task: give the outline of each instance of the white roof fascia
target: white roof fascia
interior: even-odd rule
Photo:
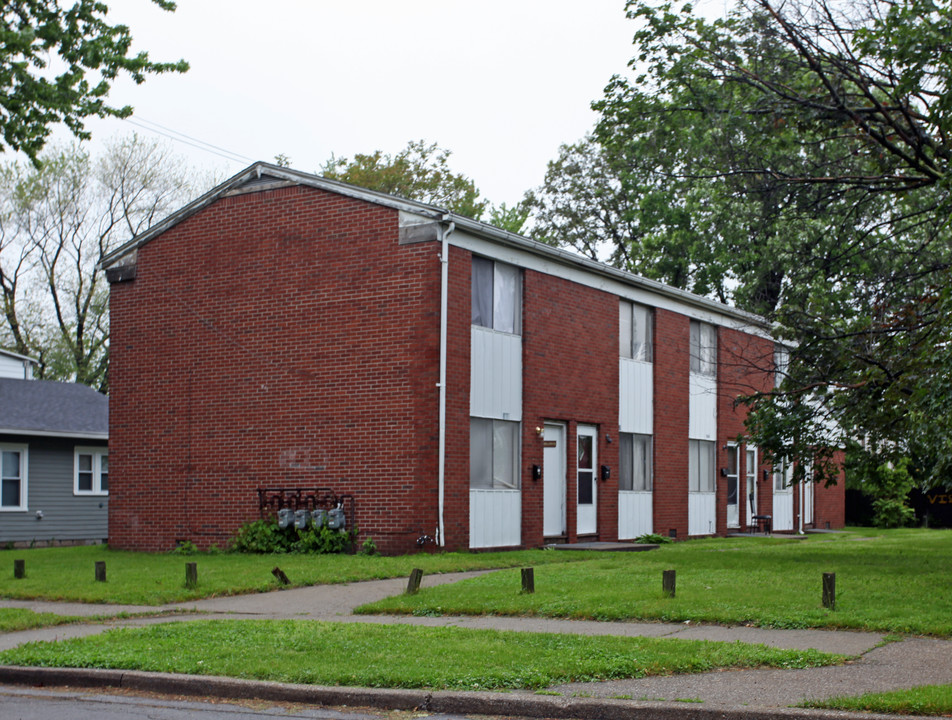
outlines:
[[[467,232],[474,221],[453,216],[458,230],[448,239],[451,244],[490,258],[564,279],[646,305],[673,311],[694,319],[739,330],[772,340],[767,321],[761,317],[688,292],[587,259],[570,252],[477,223],[477,233]],[[487,238],[485,228],[495,230],[504,237]]]
[[[44,431],[19,428],[12,429],[0,427],[0,435],[7,435],[30,436],[80,439],[93,440],[101,440],[108,441],[109,436],[108,433],[81,433],[50,431]]]
[[[0,349],[0,355],[8,356],[17,360],[29,362],[35,365],[39,365],[39,361],[31,357],[16,353],[11,351]]]

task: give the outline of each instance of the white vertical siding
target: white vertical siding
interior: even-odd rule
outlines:
[[[649,363],[620,357],[619,378],[619,428],[621,432],[653,435],[653,365]]]
[[[716,530],[716,493],[709,493],[692,492],[688,494],[689,510],[689,535],[705,535],[714,534]]]
[[[31,379],[33,373],[26,372],[32,368],[26,363],[22,360],[0,354],[0,378],[21,379]]]
[[[774,530],[793,530],[793,497],[792,488],[789,487],[784,490],[780,491],[775,490],[773,496],[772,526]]]
[[[689,382],[690,391],[689,404],[689,439],[716,440],[717,422],[716,404],[717,396],[716,391],[717,387],[716,378],[692,373]]]
[[[471,416],[521,421],[522,397],[522,336],[508,334],[477,326],[471,326],[471,369],[470,412]]]
[[[631,539],[653,532],[653,493],[649,491],[619,491],[618,502],[619,513],[618,522],[618,536],[620,540]]]
[[[488,490],[470,489],[470,548],[508,547],[521,545],[521,492],[517,490]]]

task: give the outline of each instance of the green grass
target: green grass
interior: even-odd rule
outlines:
[[[155,605],[208,597],[275,590],[279,585],[270,572],[277,564],[286,572],[293,586],[336,583],[407,576],[412,568],[420,567],[426,574],[586,560],[585,554],[536,550],[517,552],[423,554],[396,557],[332,555],[274,555],[214,554],[179,555],[118,551],[100,546],[0,550],[0,597],[6,598]],[[198,563],[199,586],[192,591],[184,588],[185,562]],[[97,560],[107,563],[107,583],[95,582],[94,564]],[[13,578],[13,561],[16,557],[26,560],[26,578]]]
[[[652,552],[596,554],[586,563],[536,567],[534,594],[521,594],[519,570],[506,570],[452,585],[423,589],[417,596],[396,596],[359,608],[358,612],[405,613],[423,615],[458,614],[468,615],[491,614],[618,620],[640,619],[675,622],[694,621],[790,628],[824,627],[952,636],[952,580],[947,561],[952,554],[952,532],[945,530],[862,531],[841,535],[816,535],[807,540],[750,538],[700,540],[668,545]],[[837,599],[835,612],[821,607],[821,577],[823,572],[836,572]],[[661,593],[662,570],[677,570],[677,595],[672,600]]]
[[[884,693],[869,694],[856,697],[844,697],[815,702],[803,703],[801,707],[821,708],[839,710],[895,714],[952,716],[952,685],[932,685]]]
[[[296,621],[217,621],[161,624],[142,628],[119,628],[97,636],[52,643],[32,643],[0,654],[0,663],[52,667],[92,667],[224,676],[283,682],[349,686],[483,690],[520,688],[539,689],[560,683],[593,681],[752,667],[799,668],[841,663],[846,658],[810,650],[779,650],[761,645],[650,638],[601,637],[462,629]]]
[[[26,609],[12,608],[0,608],[0,633],[14,632],[77,622],[85,619],[71,616],[64,616],[51,613],[37,613]]]

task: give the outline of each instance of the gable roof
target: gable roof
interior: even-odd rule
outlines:
[[[89,387],[76,383],[0,378],[0,434],[68,437],[103,440],[108,439],[108,397]]]
[[[669,298],[684,304],[729,317],[769,333],[770,323],[761,316],[586,258],[569,251],[531,239],[449,211],[439,207],[363,188],[320,176],[262,162],[256,162],[118,248],[102,257],[99,266],[106,270],[135,262],[136,250],[150,241],[223,197],[246,192],[298,185],[312,187],[373,203],[454,226],[493,243],[526,251],[563,266],[570,266]]]

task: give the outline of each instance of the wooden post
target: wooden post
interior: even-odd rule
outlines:
[[[14,559],[14,579],[23,579],[25,576],[25,559]]]
[[[522,568],[521,572],[522,590],[523,593],[531,594],[534,593],[534,568],[531,567],[527,568]]]
[[[185,587],[188,589],[194,589],[198,586],[197,562],[187,562],[185,568]]]
[[[676,571],[673,569],[663,571],[663,594],[668,597],[675,597],[676,587]]]
[[[405,594],[410,595],[416,594],[418,592],[422,579],[423,573],[422,569],[414,568],[411,572]]]
[[[289,585],[290,581],[285,573],[280,567],[276,566],[271,572],[278,581],[283,585]]]
[[[95,561],[95,577],[96,581],[101,582],[106,582],[106,565],[105,561]]]
[[[822,603],[824,607],[835,611],[835,573],[823,573],[822,578]]]

